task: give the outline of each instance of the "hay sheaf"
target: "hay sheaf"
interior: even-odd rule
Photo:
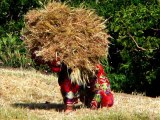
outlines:
[[[44,61],[50,61],[55,60],[57,56],[66,64],[71,68],[78,68],[79,70],[83,69],[84,71],[89,72],[93,71],[95,64],[99,63],[100,58],[107,56],[108,52],[108,46],[109,42],[108,39],[109,35],[106,32],[105,20],[97,15],[94,10],[88,10],[84,8],[72,8],[63,3],[53,2],[46,5],[44,9],[40,9],[30,10],[25,16],[25,27],[22,32],[22,33],[25,38],[25,42],[29,50],[37,48],[36,56],[41,56]]]

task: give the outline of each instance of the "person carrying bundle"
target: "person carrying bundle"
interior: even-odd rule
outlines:
[[[77,102],[78,94],[78,90],[79,92],[81,86],[85,86],[90,83],[90,79],[96,76],[95,71],[95,67],[99,62],[101,58],[107,57],[108,53],[108,47],[109,42],[108,39],[109,35],[106,32],[106,26],[105,21],[102,17],[98,16],[94,10],[91,10],[80,7],[81,8],[74,8],[62,3],[58,2],[50,2],[42,9],[35,9],[28,11],[24,17],[25,23],[25,27],[21,30],[25,40],[24,41],[26,45],[28,50],[33,51],[34,55],[33,60],[34,58],[37,62],[40,57],[42,64],[47,63],[53,72],[57,72],[58,76],[58,83],[59,83],[64,102],[66,106],[66,111],[69,111],[73,109],[73,104]],[[80,95],[80,98],[83,98],[83,95]]]

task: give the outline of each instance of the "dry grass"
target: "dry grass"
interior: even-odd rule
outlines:
[[[76,111],[66,116],[62,110],[63,109],[62,98],[59,91],[59,87],[57,83],[57,78],[53,75],[44,75],[40,73],[33,70],[28,71],[24,70],[8,69],[0,68],[0,119],[5,120],[102,120],[106,119],[113,120],[160,120],[160,98],[152,98],[140,95],[129,95],[121,93],[115,93],[114,95],[115,99],[115,103],[113,107],[109,109],[104,108],[94,111],[84,107],[80,102],[76,107]]]

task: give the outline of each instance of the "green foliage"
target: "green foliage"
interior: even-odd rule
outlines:
[[[112,72],[111,72],[114,68],[110,66],[108,60],[106,59],[102,59],[101,62],[103,66],[106,73],[107,73],[107,77],[108,77],[111,84],[111,86],[112,90],[117,91],[121,91],[122,93],[123,89],[123,86],[127,80],[126,76],[124,74],[118,73],[120,74],[116,73],[116,74]]]
[[[137,5],[131,5],[125,8],[123,8],[119,11],[115,13],[113,18],[110,21],[111,25],[110,23],[108,26],[110,32],[114,38],[113,40],[112,38],[112,43],[116,43],[118,45],[113,49],[117,49],[116,53],[112,53],[110,54],[115,54],[121,58],[121,61],[119,61],[116,67],[119,70],[114,70],[116,71],[126,75],[128,79],[128,80],[125,86],[125,91],[130,92],[136,90],[134,91],[143,92],[147,92],[154,91],[154,89],[151,90],[152,81],[156,79],[157,73],[157,67],[153,68],[153,61],[155,61],[159,59],[158,57],[154,57],[155,55],[159,50],[160,40],[159,42],[160,32],[159,34],[160,28],[160,7],[157,5],[151,4],[153,5],[147,5],[139,4]],[[113,63],[114,65],[114,60]]]
[[[0,22],[1,20],[0,27],[0,57],[1,65],[5,66],[16,67],[29,67],[30,64],[33,64],[31,60],[32,59],[27,58],[27,53],[24,45],[20,39],[20,32],[22,28],[24,25],[23,17],[24,15],[27,11],[36,7],[40,7],[47,2],[51,0],[15,0],[17,1],[9,0],[1,0],[0,3]]]
[[[7,34],[7,37],[4,37],[0,38],[0,59],[1,65],[5,66],[16,67],[22,67],[26,68],[30,66],[32,64],[32,60],[31,59],[26,57],[26,51],[24,46],[22,42],[17,36],[12,36],[11,34]]]
[[[124,89],[123,89],[125,82],[126,84],[127,79],[125,75],[124,74],[120,74],[110,73],[112,74],[108,74],[108,77],[110,81],[112,90],[119,92],[124,92]]]
[[[158,72],[160,71],[160,62],[159,64],[160,58],[159,54],[160,38],[160,13],[159,0],[120,0],[116,1],[110,0],[95,0],[91,1],[87,0],[79,0],[77,1],[73,0],[69,0],[69,3],[73,6],[78,6],[82,1],[84,6],[95,9],[98,14],[108,19],[107,23],[107,29],[109,33],[112,37],[112,39],[110,39],[111,43],[109,51],[109,64],[104,64],[106,71],[107,72],[111,82],[114,89],[127,92],[137,91],[140,92],[145,92],[149,95],[160,95],[160,90],[157,84],[160,84]]]
[[[15,34],[19,34],[19,32],[22,28],[24,25],[23,20],[23,16],[27,11],[36,7],[40,7],[45,3],[51,0],[15,0],[17,1],[9,0],[1,0],[0,3],[0,22],[1,20],[0,27],[0,36],[3,35],[5,35],[7,33],[11,33],[11,32]]]

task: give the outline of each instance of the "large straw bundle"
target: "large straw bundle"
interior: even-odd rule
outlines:
[[[109,41],[106,39],[110,36],[105,32],[105,22],[103,18],[96,15],[93,10],[89,10],[82,8],[71,8],[65,4],[54,2],[47,4],[44,9],[38,9],[29,11],[25,16],[25,27],[22,32],[25,38],[25,42],[30,50],[37,48],[36,55],[42,57],[46,61],[50,61],[55,60],[57,56],[75,72],[71,76],[75,76],[74,74],[80,73],[78,78],[78,75],[76,75],[76,79],[80,79],[81,75],[83,71],[83,77],[85,77],[81,79],[86,79],[85,74],[87,77],[89,73],[93,73],[90,71],[93,71],[95,64],[99,63],[99,59],[102,57],[107,56],[108,52],[108,45]]]

